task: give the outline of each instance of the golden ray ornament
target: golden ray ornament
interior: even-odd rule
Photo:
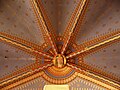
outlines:
[[[34,63],[24,66],[5,76],[1,78],[0,79],[0,90],[11,90],[11,89],[15,90],[19,89],[20,90],[27,90],[26,87],[33,84],[33,85],[39,82],[41,82],[41,86],[42,85],[46,87],[35,88],[37,87],[31,88],[34,90],[34,88],[38,90],[48,90],[50,86],[50,88],[68,88],[66,89],[57,89],[60,90],[92,90],[119,90],[120,88],[120,77],[115,75],[88,63],[85,62],[85,58],[89,55],[94,54],[98,52],[103,49],[107,48],[120,42],[120,29],[116,29],[109,32],[110,33],[105,33],[93,38],[79,44],[78,45],[76,41],[77,35],[82,29],[83,23],[87,13],[87,11],[92,1],[88,0],[74,0],[77,1],[73,3],[78,2],[70,17],[70,21],[69,19],[63,34],[64,35],[57,35],[57,34],[47,12],[43,4],[42,0],[28,0],[29,3],[34,15],[36,23],[38,26],[38,30],[42,31],[43,38],[45,42],[41,45],[32,42],[19,37],[15,35],[12,35],[9,33],[4,32],[0,31],[0,42],[6,44],[10,45],[10,46],[21,50],[27,54],[32,55],[34,56],[36,61]],[[43,78],[41,80],[37,79],[39,78]],[[54,2],[59,2],[55,0]],[[43,79],[44,83],[40,81],[42,81]],[[82,85],[86,87],[84,87],[80,86]],[[55,84],[56,85],[51,85],[51,84]],[[51,4],[53,3],[52,1]]]

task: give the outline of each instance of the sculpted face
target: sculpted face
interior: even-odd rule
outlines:
[[[53,61],[54,65],[60,68],[64,66],[66,64],[66,60],[64,56],[60,54],[58,54],[58,55],[54,57]]]

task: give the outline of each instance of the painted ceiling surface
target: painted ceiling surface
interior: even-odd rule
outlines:
[[[61,85],[66,84],[70,86],[70,90],[119,90],[120,88],[120,26],[120,0],[0,0],[0,89],[3,90],[43,90],[44,86],[47,85],[59,84]]]

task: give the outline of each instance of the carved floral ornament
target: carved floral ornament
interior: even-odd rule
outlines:
[[[28,65],[17,70],[8,75],[7,75],[0,79],[0,89],[5,90],[15,88],[21,85],[37,78],[40,77],[44,78],[47,81],[52,84],[66,84],[71,83],[74,79],[78,77],[87,81],[93,83],[100,88],[108,89],[113,90],[119,90],[120,86],[119,85],[120,78],[114,75],[91,65],[87,64],[84,60],[84,58],[88,55],[93,54],[101,50],[119,42],[120,38],[120,29],[117,29],[112,31],[108,33],[103,34],[96,37],[95,38],[82,43],[83,44],[77,44],[76,41],[77,36],[84,21],[84,17],[86,16],[87,11],[91,4],[90,0],[78,0],[73,12],[72,13],[70,18],[62,35],[57,35],[57,34],[52,24],[48,14],[41,0],[31,0],[29,1],[28,1],[32,10],[36,19],[36,24],[38,25],[38,29],[42,32],[42,34],[44,41],[45,42],[40,45],[39,45],[30,41],[21,38],[17,36],[11,35],[10,33],[2,32],[0,30],[0,42],[4,43],[21,50],[27,54],[33,55],[35,58],[35,63]],[[26,16],[30,16],[27,13]],[[47,3],[46,1],[45,4]]]

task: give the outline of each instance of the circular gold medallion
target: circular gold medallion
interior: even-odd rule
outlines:
[[[65,66],[66,62],[66,59],[64,55],[59,54],[55,56],[53,60],[53,64],[57,67],[61,68]]]

